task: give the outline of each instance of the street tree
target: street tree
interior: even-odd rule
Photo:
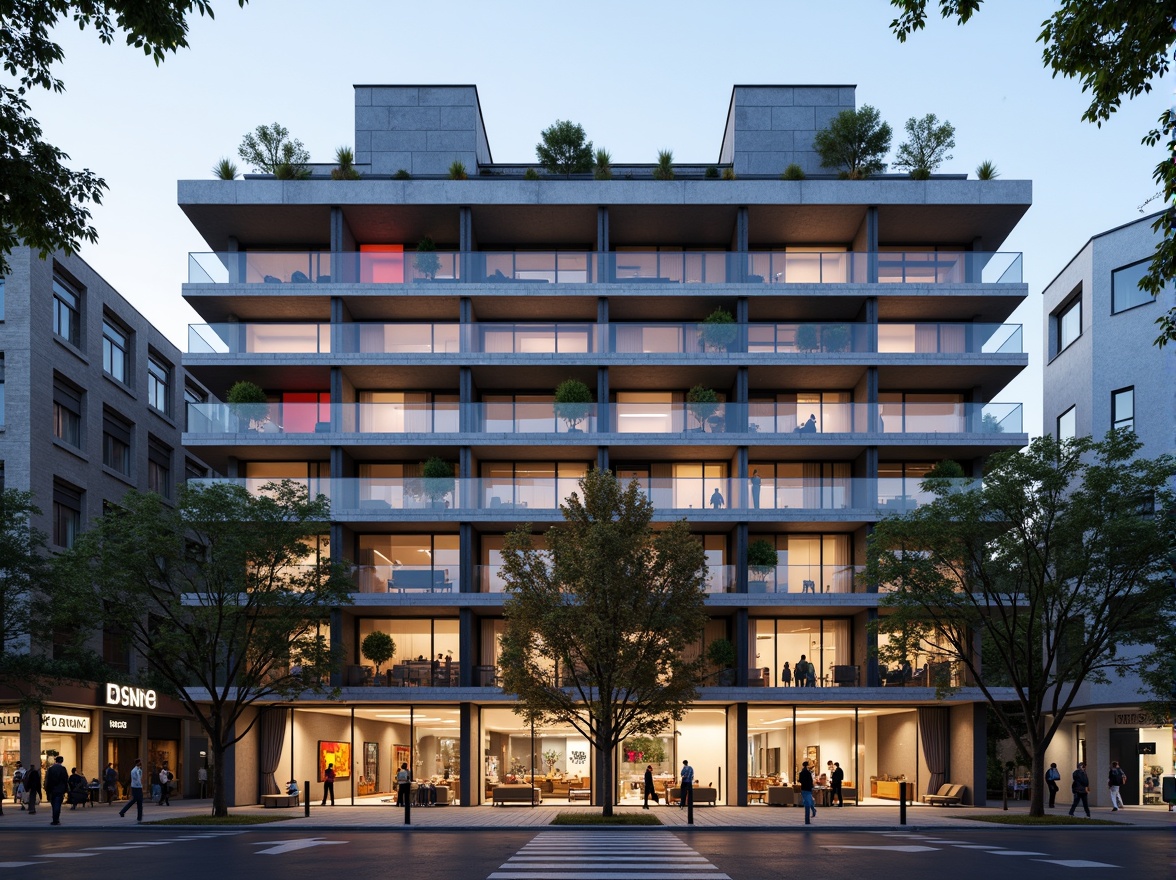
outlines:
[[[1140,442],[1132,431],[1116,431],[1101,441],[1085,438],[1061,442],[1047,436],[1035,439],[1027,450],[997,453],[980,485],[933,476],[923,483],[935,500],[908,514],[880,521],[868,545],[867,579],[886,588],[878,630],[889,634],[888,660],[900,660],[915,653],[937,655],[966,669],[1033,775],[1030,815],[1043,815],[1044,759],[1047,748],[1084,685],[1122,675],[1154,672],[1171,660],[1152,648],[1176,627],[1176,598],[1171,588],[1170,556],[1176,524],[1171,516],[1176,459],[1166,455],[1153,460],[1137,457]],[[1011,702],[1000,688],[1012,689]]]
[[[181,487],[175,506],[154,494],[130,492],[79,539],[68,555],[74,591],[91,597],[90,619],[121,632],[147,668],[143,681],[179,699],[207,735],[212,756],[212,815],[227,815],[223,773],[225,752],[247,734],[260,715],[249,710],[260,702],[295,699],[306,693],[324,693],[337,663],[321,630],[332,609],[351,603],[352,584],[343,566],[316,557],[316,544],[330,516],[326,497],[309,498],[305,487],[287,480],[266,484],[256,495],[233,483]]]
[[[30,94],[43,90],[60,94],[66,87],[53,69],[65,59],[64,51],[53,38],[70,20],[82,29],[92,27],[103,44],[112,44],[118,36],[151,57],[158,66],[168,55],[188,46],[188,18],[193,12],[213,18],[212,0],[10,0],[0,5],[0,64],[10,79],[0,86],[0,194],[0,276],[8,272],[7,256],[22,243],[39,250],[42,259],[57,249],[72,255],[83,241],[96,242],[98,233],[92,225],[89,204],[100,204],[107,183],[90,169],[74,170],[67,166],[69,155],[44,139],[41,126],[31,113]],[[248,0],[237,0],[242,8]]]
[[[1078,79],[1084,92],[1090,93],[1090,103],[1080,118],[1100,126],[1121,106],[1124,97],[1131,99],[1150,93],[1169,71],[1176,42],[1172,3],[1153,0],[1118,0],[1114,3],[1085,0],[1061,0],[1056,10],[1042,23],[1038,41],[1043,44],[1043,62],[1055,75]],[[1156,126],[1141,139],[1147,146],[1164,145],[1164,153],[1152,174],[1167,206],[1152,226],[1160,239],[1146,275],[1140,280],[1140,287],[1155,297],[1176,279],[1176,162],[1171,161],[1176,142],[1176,115],[1170,105],[1161,112]],[[901,14],[891,22],[891,29],[900,42],[925,26],[929,0],[890,0]],[[938,0],[941,15],[964,24],[979,10],[982,0]],[[1156,320],[1161,330],[1154,344],[1161,347],[1176,340],[1176,307]]]
[[[653,506],[634,480],[625,488],[610,471],[593,470],[580,481],[580,493],[573,493],[561,508],[565,520],[545,533],[545,549],[538,549],[528,526],[511,533],[504,542],[503,571],[507,594],[500,661],[503,689],[519,696],[515,712],[537,726],[571,725],[596,749],[596,771],[604,816],[612,815],[615,795],[613,753],[627,737],[661,734],[671,722],[680,720],[695,697],[703,671],[702,658],[688,659],[688,649],[699,644],[705,623],[705,558],[702,546],[683,519],[655,532],[651,525]]]
[[[589,172],[593,169],[594,157],[592,141],[586,141],[586,135],[582,126],[569,120],[558,120],[541,132],[541,142],[536,145],[536,155],[543,167],[551,173],[566,175]]]

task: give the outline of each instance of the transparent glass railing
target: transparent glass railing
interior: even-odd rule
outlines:
[[[722,593],[734,591],[736,582],[736,567],[730,565],[708,564],[705,588],[706,593]],[[483,564],[475,567],[474,590],[478,592],[491,593],[502,593],[506,585],[502,576],[503,566],[499,564]]]
[[[474,283],[614,284],[845,284],[850,283],[995,284],[1022,283],[1022,254],[1013,252],[890,251],[874,253],[839,251],[761,251],[742,253],[723,251],[620,251],[601,253],[583,251],[417,252],[411,249],[403,252],[255,251],[189,253],[189,284],[305,283],[418,283],[438,281],[462,281]]]
[[[658,511],[671,516],[700,511],[789,512],[854,511],[868,516],[907,512],[932,501],[935,495],[922,489],[918,478],[812,478],[770,477],[758,480],[726,477],[625,477],[626,483],[633,478]],[[403,511],[418,519],[449,518],[452,513],[498,516],[506,520],[524,519],[534,514],[554,514],[579,487],[578,478],[484,478],[361,477],[298,479],[314,497],[321,494],[330,500],[332,516],[339,518],[363,518]],[[194,484],[232,482],[256,494],[262,493],[271,479],[219,478],[189,481]],[[977,480],[951,480],[952,488],[965,489],[977,485]]]
[[[750,567],[748,571],[748,593],[809,593],[814,595],[826,593],[850,593],[867,591],[860,578],[865,566],[845,565],[800,565],[780,565],[773,567]]]
[[[841,352],[897,354],[1023,354],[1022,326],[1017,324],[905,323],[870,325],[854,323],[754,323],[743,326],[696,323],[517,323],[460,325],[455,323],[349,323],[336,325],[338,353],[405,354],[509,354],[532,355],[565,354],[630,355],[655,354],[711,357],[717,353],[792,355]],[[332,352],[332,324],[310,323],[252,323],[190,324],[188,352],[204,354],[319,354]]]
[[[553,403],[416,404],[406,403],[350,404],[276,403],[262,404],[188,404],[188,432],[194,434],[470,434],[474,435],[533,434],[599,435],[603,434],[696,435],[937,434],[944,433],[973,434],[1022,433],[1022,404],[1013,403],[883,403],[879,404],[755,402],[749,404],[625,403],[604,406],[607,424],[600,423],[598,404],[560,406]]]

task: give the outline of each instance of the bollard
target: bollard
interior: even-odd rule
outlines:
[[[404,817],[404,825],[411,825],[411,783],[403,784],[399,787],[403,793]]]
[[[303,786],[304,808],[304,817],[309,818],[310,812],[311,790],[309,781],[305,779]]]
[[[906,783],[900,781],[899,786],[899,791],[900,795],[899,799],[900,817],[900,825],[904,826],[907,824],[906,793]]]
[[[693,790],[693,786],[691,786],[687,800],[687,825],[694,825],[694,818],[693,809],[694,805]]]

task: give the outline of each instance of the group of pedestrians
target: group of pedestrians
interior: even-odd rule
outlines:
[[[816,687],[816,667],[812,662],[807,660],[806,655],[802,654],[793,668],[786,660],[781,671],[780,680],[781,686],[793,686],[794,677],[796,687]]]
[[[1067,815],[1074,817],[1077,807],[1082,806],[1086,818],[1091,818],[1088,796],[1090,789],[1090,782],[1085,762],[1079,762],[1076,769],[1072,774],[1071,790],[1073,795],[1073,802]],[[1125,808],[1120,789],[1128,780],[1118,761],[1112,761],[1107,780],[1112,812]],[[1056,763],[1052,763],[1046,772],[1045,777],[1050,796],[1049,807],[1054,808],[1056,795],[1059,789],[1057,782],[1061,778]]]

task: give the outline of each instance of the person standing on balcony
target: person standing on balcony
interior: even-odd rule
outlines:
[[[752,505],[754,509],[759,509],[760,505],[760,494],[762,482],[758,472],[758,468],[753,468],[750,481]]]

